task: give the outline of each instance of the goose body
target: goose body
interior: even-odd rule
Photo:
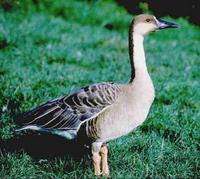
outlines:
[[[117,100],[108,108],[94,119],[92,120],[96,120],[95,125],[93,125],[93,121],[87,121],[86,130],[89,137],[99,142],[106,143],[112,140],[127,134],[131,131],[138,126],[143,123],[146,118],[154,98],[154,90],[152,82],[151,82],[150,78],[145,81],[148,86],[143,86],[143,88],[138,88],[138,83],[141,82],[136,80],[133,84],[127,85],[121,85],[121,91],[119,95]],[[148,94],[145,92],[148,91]]]
[[[127,84],[120,84],[105,82],[87,86],[74,93],[48,102],[30,111],[25,113],[21,119],[23,126],[16,131],[29,130],[42,131],[63,136],[67,139],[72,140],[76,138],[81,128],[84,128],[86,136],[92,141],[92,157],[95,171],[95,175],[109,175],[109,171],[107,161],[107,148],[105,144],[110,141],[127,134],[144,122],[147,116],[155,95],[153,84],[147,69],[143,44],[144,36],[149,32],[164,28],[172,27],[176,27],[176,25],[162,20],[157,19],[153,16],[144,14],[135,17],[130,26],[129,33],[129,53],[132,72],[131,73],[131,81]]]

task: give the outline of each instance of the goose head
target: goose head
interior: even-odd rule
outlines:
[[[135,16],[135,18],[133,22],[133,30],[134,32],[139,34],[143,36],[151,32],[154,32],[162,29],[171,28],[176,28],[178,27],[177,24],[160,19],[157,19],[155,16],[146,14],[143,14]]]

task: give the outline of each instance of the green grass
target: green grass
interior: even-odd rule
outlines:
[[[65,95],[78,88],[95,82],[108,81],[127,83],[130,73],[127,43],[128,26],[132,17],[123,9],[110,0],[89,2],[83,1],[63,0],[59,1],[47,0],[34,4],[29,0],[25,1],[16,1],[13,10],[6,12],[0,8],[0,115],[0,137],[4,140],[11,140],[13,136],[12,130],[15,126],[13,119],[14,114],[25,111],[49,100],[59,96]],[[109,160],[112,178],[200,178],[200,157],[199,153],[200,129],[200,72],[200,29],[194,26],[183,19],[172,19],[167,17],[165,18],[178,23],[181,28],[174,30],[167,30],[150,35],[145,40],[145,46],[148,68],[156,89],[156,97],[148,118],[143,125],[128,135],[110,143],[109,148]],[[67,156],[63,157],[56,157],[41,164],[25,152],[0,152],[0,178],[94,178],[91,161],[85,157],[80,161],[76,161]],[[112,24],[114,30],[109,30],[103,27],[107,24]]]

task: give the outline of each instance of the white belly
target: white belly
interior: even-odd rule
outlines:
[[[145,121],[154,98],[154,89],[151,80],[147,80],[145,84],[144,85],[140,85],[139,86],[137,81],[131,86],[127,90],[112,107],[99,116],[98,119],[97,125],[99,129],[98,132],[99,130],[100,141],[104,142],[115,139],[122,136],[127,134],[140,125]]]

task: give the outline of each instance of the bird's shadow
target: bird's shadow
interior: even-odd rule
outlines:
[[[84,158],[90,156],[90,149],[89,145],[84,145],[87,143],[83,140],[78,141],[80,140],[69,141],[64,138],[59,136],[55,136],[44,133],[38,133],[30,132],[32,133],[18,134],[14,135],[14,137],[8,140],[1,140],[0,143],[0,151],[3,153],[26,153],[31,156],[31,157],[37,161],[41,159],[53,159],[58,157],[61,158],[66,157],[66,156],[71,158],[76,161],[80,161]]]

